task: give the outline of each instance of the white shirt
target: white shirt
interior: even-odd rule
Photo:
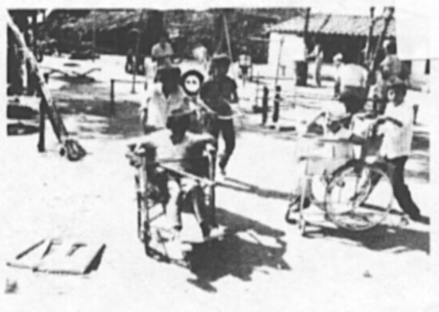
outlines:
[[[241,54],[238,59],[240,67],[241,66],[251,66],[252,63],[251,56],[246,54]]]
[[[156,43],[152,48],[152,49],[151,53],[152,57],[160,58],[164,58],[165,59],[160,59],[157,61],[159,65],[165,64],[167,62],[171,63],[169,58],[173,55],[173,50],[170,44],[169,43],[165,43],[164,47],[160,44],[162,43]]]
[[[340,80],[340,90],[344,90],[344,87],[348,86],[349,87],[365,87],[366,85],[368,73],[366,69],[359,65],[353,64],[343,64],[336,70],[336,80]]]
[[[177,92],[169,94],[167,98],[164,96],[162,89],[162,83],[156,83],[141,97],[141,110],[148,110],[148,114],[146,124],[150,126],[157,128],[157,129],[166,128],[167,119],[170,112],[181,107],[185,105],[186,93],[179,86]]]
[[[382,145],[380,150],[380,154],[390,159],[405,156],[409,156],[410,152],[413,135],[413,106],[404,101],[398,106],[396,106],[392,103],[388,103],[385,113],[386,116],[393,118],[401,122],[403,126],[400,127],[390,121],[386,121],[385,124],[380,127],[380,131],[384,134]]]

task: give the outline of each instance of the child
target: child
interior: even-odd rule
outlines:
[[[225,169],[235,147],[235,133],[230,103],[238,103],[237,86],[235,81],[229,77],[227,75],[231,61],[227,55],[223,54],[213,56],[210,70],[211,78],[204,83],[199,94],[201,98],[207,106],[217,117],[213,120],[211,128],[209,131],[217,140],[220,134],[223,136],[225,144],[225,151],[221,157],[219,164],[222,174],[225,175]]]
[[[412,220],[416,221],[427,222],[426,218],[421,215],[419,209],[413,200],[404,179],[404,170],[406,162],[410,154],[411,145],[413,136],[413,107],[404,101],[406,93],[407,86],[401,79],[394,77],[388,81],[387,88],[387,96],[388,102],[383,116],[379,117],[379,123],[382,123],[378,131],[383,135],[383,140],[380,153],[384,158],[388,167],[392,167],[392,179],[393,193],[401,208]]]
[[[222,230],[215,225],[214,212],[210,206],[205,204],[204,193],[202,187],[196,180],[182,175],[177,174],[177,172],[183,172],[202,177],[206,170],[205,166],[205,162],[201,161],[204,150],[214,150],[215,139],[210,134],[196,134],[188,131],[190,124],[192,110],[185,105],[170,112],[167,122],[167,128],[142,137],[136,140],[128,146],[131,152],[135,152],[141,149],[145,149],[150,160],[160,162],[161,159],[174,159],[179,161],[167,163],[167,170],[163,172],[157,171],[151,173],[151,181],[157,185],[165,195],[166,212],[170,225],[170,229],[173,234],[173,239],[178,245],[182,228],[181,213],[179,205],[179,200],[182,195],[192,197],[193,209],[204,237],[214,237],[222,235]]]
[[[166,128],[166,124],[169,112],[182,106],[188,100],[185,93],[179,84],[180,80],[180,69],[176,67],[163,67],[158,70],[157,75],[156,82],[147,90],[145,95],[142,95],[140,109],[140,117],[143,130],[145,134],[158,130]]]

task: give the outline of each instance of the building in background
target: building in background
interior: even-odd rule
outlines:
[[[339,53],[362,62],[364,59],[364,51],[367,44],[371,22],[371,18],[366,15],[351,15],[318,13],[310,15],[308,30],[308,37],[320,43],[324,52],[324,67],[322,71],[323,78],[333,77],[332,58]],[[278,62],[280,67],[280,76],[294,77],[296,62],[305,60],[307,53],[312,47],[310,42],[305,43],[304,34],[305,16],[297,16],[271,27],[268,56],[268,64],[276,69]],[[421,88],[428,83],[429,72],[427,60],[420,60],[402,59],[411,71],[410,82],[413,88]],[[384,27],[384,17],[378,16],[375,20],[370,44],[375,47]],[[396,22],[394,18],[388,27],[386,39],[396,39]]]

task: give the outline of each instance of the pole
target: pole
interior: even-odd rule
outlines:
[[[374,15],[375,7],[371,7],[370,10],[370,24],[368,37],[365,50],[365,62],[369,62],[370,58],[371,50],[371,42],[373,35],[373,31],[375,22],[374,19]]]
[[[305,50],[304,52],[305,60],[307,59],[308,53],[307,49],[308,45],[308,38],[309,26],[310,14],[311,8],[308,7],[306,10],[305,20],[304,31],[304,38]]]
[[[136,42],[135,49],[135,59],[133,67],[133,77],[132,90],[132,94],[134,94],[136,93],[135,89],[136,81],[136,76],[138,67],[139,51],[140,39],[142,35],[142,28],[143,14],[146,12],[143,10],[140,16],[139,22],[138,23],[140,28]]]
[[[264,86],[263,90],[262,109],[262,125],[265,125],[267,121],[268,113],[268,104],[269,90],[267,86]]]
[[[229,34],[228,27],[227,19],[225,15],[225,13],[222,14],[223,18],[223,21],[225,34],[226,42],[228,50],[229,57],[232,64],[233,64],[233,59],[231,47],[231,43]]]
[[[376,76],[375,74],[377,70],[378,64],[377,58],[378,52],[381,47],[385,37],[389,24],[393,17],[393,9],[391,8],[387,8],[388,12],[388,14],[385,18],[384,22],[384,26],[381,34],[378,41],[373,55],[370,63],[369,72],[369,79],[367,80],[366,91],[367,96],[369,93],[370,87],[372,83],[372,78]],[[373,108],[374,112],[377,112],[378,110],[382,110],[382,108],[380,108],[379,109],[377,100],[374,97]]]
[[[282,50],[284,41],[284,37],[282,37],[280,41],[280,45],[279,50],[277,64],[275,80],[275,85],[276,87],[278,83],[279,73],[280,65],[282,53]]]
[[[92,34],[93,48],[93,55],[92,59],[94,63],[95,60],[96,48],[96,12],[97,11],[93,10],[93,30]]]
[[[46,114],[45,104],[43,100],[40,101],[39,110],[40,111],[39,118],[39,139],[37,147],[39,152],[44,152],[45,150],[45,112]]]
[[[115,95],[114,91],[115,83],[115,79],[111,79],[110,84],[111,82],[110,91],[110,103],[109,112],[110,116],[113,116],[114,114],[115,108],[114,110],[115,100]]]
[[[275,92],[274,107],[273,116],[272,120],[275,125],[278,122],[279,118],[280,108],[281,92],[281,88],[280,86],[276,86]]]

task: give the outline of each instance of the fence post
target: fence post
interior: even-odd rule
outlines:
[[[278,84],[275,89],[276,94],[275,92],[274,107],[273,115],[272,119],[273,123],[277,123],[279,119],[279,115],[281,96],[281,88]]]
[[[45,150],[45,117],[46,111],[45,104],[43,100],[40,101],[39,110],[39,139],[37,147],[39,152],[44,152]]]
[[[256,76],[256,87],[255,98],[255,102],[254,106],[256,109],[258,105],[258,101],[259,87],[259,76]]]
[[[114,90],[115,84],[115,79],[111,79],[110,94],[110,103],[109,112],[110,116],[113,116],[114,114],[115,108],[114,110],[115,100],[114,96],[115,96]]]
[[[267,86],[264,86],[263,90],[262,107],[262,125],[265,125],[267,121],[268,111],[268,102],[269,90]]]

